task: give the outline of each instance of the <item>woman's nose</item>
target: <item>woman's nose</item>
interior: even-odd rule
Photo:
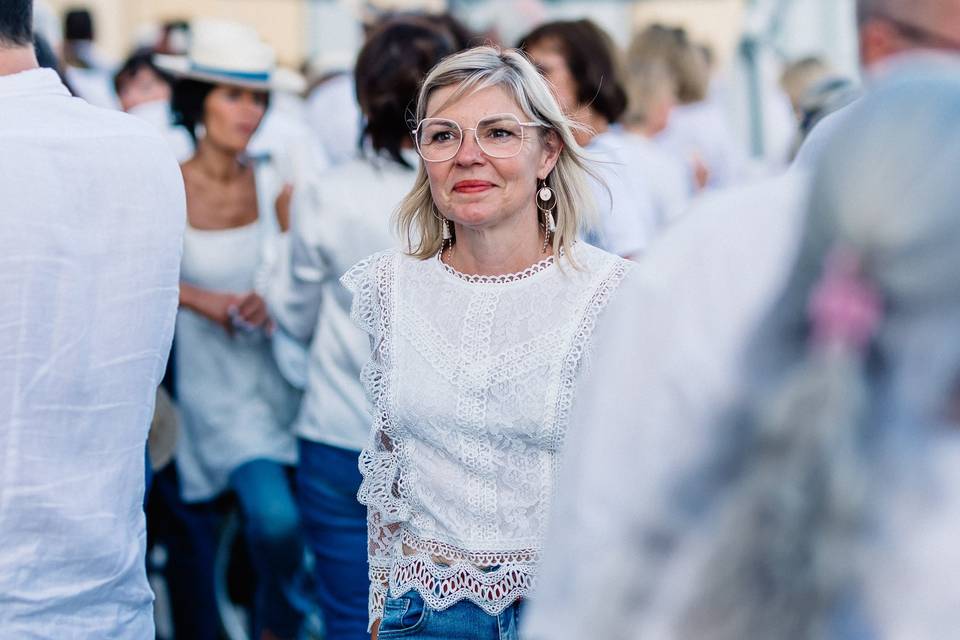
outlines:
[[[482,150],[479,145],[473,131],[464,131],[460,147],[455,157],[456,162],[460,164],[472,164],[483,160],[484,156]]]

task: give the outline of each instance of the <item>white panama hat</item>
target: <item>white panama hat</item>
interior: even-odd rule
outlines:
[[[288,69],[277,67],[273,48],[262,41],[254,28],[237,22],[215,19],[200,19],[192,22],[190,30],[190,44],[186,55],[180,56],[156,54],[153,60],[158,67],[180,78],[188,78],[261,90],[275,90],[299,93],[305,88],[305,80],[300,74]]]

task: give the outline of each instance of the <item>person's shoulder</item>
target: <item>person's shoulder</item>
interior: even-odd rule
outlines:
[[[340,279],[342,284],[349,290],[355,293],[367,282],[371,282],[377,280],[377,275],[390,265],[395,264],[398,259],[404,256],[398,249],[393,248],[371,254],[360,260],[347,270]]]
[[[770,261],[782,254],[799,233],[807,200],[809,179],[806,172],[793,170],[779,176],[755,183],[712,192],[699,198],[686,213],[663,231],[638,263],[637,270],[638,287],[675,296],[684,291],[689,292],[730,285],[723,280],[745,264],[752,264],[754,269],[768,269]]]
[[[612,275],[619,277],[633,269],[635,263],[583,241],[578,241],[571,250],[572,256],[572,262],[577,270],[592,276],[606,277]]]
[[[97,155],[109,154],[121,158],[131,167],[178,166],[169,144],[160,130],[147,121],[121,111],[91,105],[79,98],[72,98],[50,108],[46,129],[47,135],[57,136],[78,145],[88,144],[97,148]]]
[[[92,105],[81,99],[75,98],[63,103],[57,114],[62,120],[84,126],[72,132],[77,136],[81,136],[132,137],[147,139],[163,144],[163,138],[158,129],[145,120],[121,111]]]
[[[808,184],[808,173],[800,170],[791,170],[777,176],[756,182],[707,193],[694,202],[686,215],[666,230],[653,253],[670,251],[675,245],[700,244],[706,248],[712,245],[721,245],[729,238],[748,236],[769,226],[779,226],[784,216],[801,208],[805,203]]]
[[[793,162],[793,167],[809,170],[815,167],[825,149],[833,138],[855,115],[860,104],[859,99],[854,101],[821,118],[812,128],[798,150]]]

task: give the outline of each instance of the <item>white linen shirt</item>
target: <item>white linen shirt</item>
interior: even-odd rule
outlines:
[[[180,254],[186,207],[180,170],[164,140],[152,126],[126,114],[96,108],[70,95],[52,70],[40,69],[0,77],[0,220],[0,461],[0,639],[123,640],[153,638],[152,595],[145,573],[145,528],[143,510],[145,447],[157,386],[166,365],[177,305]]]
[[[287,376],[306,382],[304,395],[294,429],[298,436],[317,442],[358,451],[367,443],[372,419],[370,406],[360,381],[360,372],[371,353],[368,335],[350,320],[351,295],[340,282],[340,276],[364,257],[397,245],[391,231],[391,215],[414,184],[416,171],[385,157],[358,157],[295,187],[293,224],[289,239],[289,257],[280,259],[267,291],[267,301],[278,328],[274,336],[275,351],[285,373],[291,368],[287,358],[277,348],[287,338],[309,350],[305,374]],[[418,166],[419,158],[412,150],[404,155],[411,168]]]
[[[643,600],[643,620],[634,620],[644,596],[659,597],[664,590],[646,560],[645,541],[637,532],[662,515],[676,473],[713,444],[708,429],[736,395],[740,360],[755,326],[784,283],[798,245],[807,184],[806,174],[792,173],[770,181],[707,196],[668,230],[638,265],[637,277],[625,283],[598,326],[593,371],[585,380],[571,418],[567,456],[558,488],[552,527],[547,539],[539,587],[531,600],[523,636],[532,640],[670,638],[652,630],[648,618],[657,605]]]

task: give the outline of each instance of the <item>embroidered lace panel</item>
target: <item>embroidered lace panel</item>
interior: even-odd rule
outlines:
[[[578,269],[570,265],[548,271],[552,257],[520,273],[494,279],[463,276],[467,282],[505,286],[466,288],[447,277],[452,269],[438,260],[418,260],[392,252],[375,255],[352,268],[342,280],[354,294],[352,318],[371,335],[372,355],[361,377],[374,408],[372,438],[359,458],[363,481],[357,498],[368,507],[371,622],[380,616],[388,585],[397,595],[415,588],[432,608],[439,610],[465,598],[495,615],[532,589],[539,552],[548,521],[549,507],[577,376],[597,318],[629,267],[627,262],[580,243],[573,248]]]

